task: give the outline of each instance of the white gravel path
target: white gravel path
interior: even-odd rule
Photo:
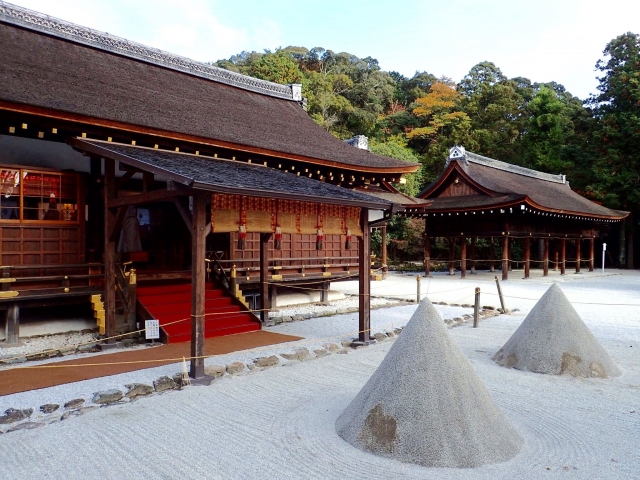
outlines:
[[[509,307],[522,310],[515,315],[494,317],[482,322],[477,330],[466,324],[448,331],[525,442],[519,454],[507,462],[474,468],[427,468],[367,454],[349,445],[335,433],[335,420],[365,384],[393,343],[389,341],[341,355],[336,354],[234,377],[226,376],[207,387],[193,387],[145,398],[129,404],[111,406],[38,429],[0,435],[0,479],[47,478],[84,479],[214,478],[226,479],[405,478],[482,479],[511,478],[638,479],[640,452],[637,447],[640,424],[640,280],[639,272],[610,272],[604,277],[587,275],[561,278],[563,290],[587,326],[623,371],[621,376],[607,379],[588,379],[538,374],[500,367],[490,358],[509,338],[553,279],[512,280],[502,283]],[[58,402],[124,383],[150,381],[165,372],[171,374],[180,369],[174,365],[90,381],[33,392],[0,397],[0,409]],[[270,330],[303,335],[312,330],[320,345],[324,336],[346,335],[357,328],[357,313],[278,325]],[[459,294],[471,295],[476,285],[486,292],[481,303],[490,305],[488,291],[496,291],[492,276],[468,280],[437,276],[428,283],[435,294],[431,301],[455,301]],[[405,324],[417,306],[413,305],[373,310],[373,325]],[[233,359],[251,359],[269,352],[240,352],[212,359],[211,363],[227,363]],[[415,293],[415,277],[392,278],[404,295]],[[382,288],[385,281],[372,284]]]

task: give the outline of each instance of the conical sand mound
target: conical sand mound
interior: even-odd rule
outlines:
[[[402,461],[436,467],[471,467],[508,460],[519,452],[522,440],[495,403],[466,358],[451,340],[439,315],[429,300],[424,299],[378,368],[355,398],[336,421],[336,431],[345,440],[360,449]]]
[[[540,299],[511,337],[493,358],[499,365],[545,374],[567,374],[584,377],[607,377],[621,375],[619,369],[582,320],[557,284],[553,284]]]

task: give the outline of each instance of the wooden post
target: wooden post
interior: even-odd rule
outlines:
[[[324,281],[326,282],[322,282],[321,296],[320,301],[323,303],[328,303],[329,301],[329,288],[330,282]]]
[[[502,313],[507,313],[507,312],[501,288],[500,282],[497,276],[495,276],[495,279],[499,296],[500,301],[502,310]]]
[[[205,339],[204,335],[205,315],[205,251],[206,199],[203,194],[195,194],[193,198],[192,235],[192,296],[191,329],[191,349],[190,378],[197,379],[204,376],[204,369]]]
[[[594,239],[593,237],[589,239],[590,258],[589,256],[589,272],[593,272],[594,270],[594,262],[595,250],[594,243]]]
[[[530,251],[531,253],[530,237],[526,237],[523,239],[524,261],[524,278],[526,279],[530,278]]]
[[[5,342],[8,344],[15,344],[19,343],[19,306],[17,302],[12,302],[8,307],[5,314]]]
[[[480,288],[476,286],[475,293],[474,313],[473,328],[477,328],[478,327],[479,319],[480,297]]]
[[[271,284],[270,285],[269,296],[270,308],[273,307],[277,306],[277,285],[273,283]]]
[[[466,238],[462,237],[461,240],[461,278],[466,278],[466,249],[467,245]]]
[[[495,266],[494,261],[495,257],[494,242],[494,238],[490,236],[489,260],[489,271],[491,272],[495,272]]]
[[[548,276],[549,266],[549,239],[545,238],[543,242],[543,276]]]
[[[565,275],[566,271],[566,239],[561,239],[560,253],[561,255],[560,265],[560,269],[561,275]]]
[[[449,275],[454,275],[455,273],[455,246],[456,240],[454,237],[450,237],[449,240]]]
[[[127,323],[130,331],[136,330],[137,310],[137,276],[136,269],[131,269],[129,272],[129,276],[127,286],[127,297],[128,303],[127,308],[128,314]]]
[[[416,288],[417,286],[416,295],[416,303],[420,303],[421,299],[421,277],[422,276],[418,275],[416,277]]]
[[[502,253],[502,280],[508,280],[509,258],[509,237],[505,235],[503,238]]]
[[[430,277],[430,255],[431,245],[430,238],[425,231],[424,242],[424,265],[425,277]]]
[[[116,302],[115,293],[116,284],[115,261],[115,235],[112,235],[116,220],[116,216],[114,211],[108,207],[109,200],[115,198],[115,161],[112,159],[104,158],[104,176],[103,197],[104,219],[104,250],[105,280],[104,284],[105,288],[104,302],[105,308],[105,335],[112,338],[116,333],[116,329],[115,306]],[[110,338],[107,342],[110,344],[116,344],[116,339]]]
[[[576,274],[581,273],[581,239],[579,238],[575,240],[576,256],[576,268],[575,272]]]
[[[554,252],[554,271],[558,271],[559,262],[558,259],[558,252],[556,249]]]
[[[470,273],[472,274],[476,274],[476,237],[472,237],[471,239],[470,252]]]
[[[268,243],[271,237],[272,233],[261,233],[260,236],[260,311],[260,318],[264,324],[268,319],[268,311],[270,307],[268,295],[268,251]]]
[[[383,279],[387,278],[388,269],[387,260],[387,228],[386,223],[381,226],[381,253],[382,273]]]
[[[363,236],[358,238],[359,244],[359,331],[358,340],[363,343],[370,343],[370,244],[370,233],[368,217],[368,210],[362,207],[360,220]]]

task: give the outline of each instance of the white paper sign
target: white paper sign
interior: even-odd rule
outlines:
[[[159,320],[145,320],[145,338],[149,340],[150,339],[159,339],[160,337],[159,326],[160,328]]]

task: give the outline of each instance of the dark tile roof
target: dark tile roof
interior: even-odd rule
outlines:
[[[392,192],[378,188],[371,188],[364,190],[359,190],[371,195],[406,207],[415,205],[420,206],[431,202],[423,199],[422,199],[409,196],[400,192]]]
[[[437,210],[450,210],[454,209],[465,210],[484,208],[498,207],[506,205],[511,205],[525,199],[525,195],[514,194],[509,195],[501,195],[493,197],[484,195],[472,195],[456,197],[440,197],[428,200],[428,211]]]
[[[87,46],[2,22],[0,18],[0,100],[116,122],[203,138],[238,149],[285,158],[297,158],[304,161],[366,172],[398,173],[415,171],[419,165],[381,156],[351,146],[334,137],[315,123],[297,102],[258,93]]]
[[[482,187],[490,191],[490,195],[461,196],[434,199],[434,204],[428,208],[445,208],[446,204],[452,209],[463,209],[473,206],[477,208],[494,206],[499,198],[528,198],[531,205],[544,210],[553,210],[561,213],[600,217],[623,218],[629,213],[609,209],[593,202],[572,191],[563,175],[553,175],[513,165],[471,153],[466,151],[466,158],[448,161]],[[429,199],[429,195],[442,180],[441,176],[417,196]],[[448,168],[443,174],[448,175]]]
[[[72,143],[74,147],[95,154],[120,161],[143,170],[157,173],[167,178],[200,190],[230,193],[253,196],[268,196],[343,205],[349,205],[375,209],[387,209],[391,207],[391,202],[359,192],[260,165],[161,150],[86,139],[75,139]]]

